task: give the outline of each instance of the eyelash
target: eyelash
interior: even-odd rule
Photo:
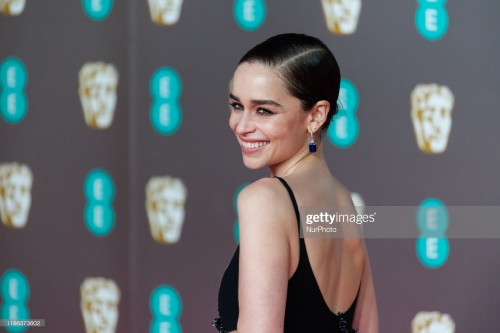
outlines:
[[[264,108],[258,108],[256,112],[257,112],[257,114],[264,116],[268,116],[274,114],[274,112]],[[243,106],[239,103],[235,102],[230,102],[230,107],[232,111],[241,111],[243,110]]]
[[[274,114],[274,113],[269,110],[263,108],[259,108],[258,110],[257,108],[257,113],[260,115],[264,116],[268,116]]]
[[[229,103],[231,110],[237,110],[239,111],[243,109],[242,105],[238,103],[234,102],[231,102]]]

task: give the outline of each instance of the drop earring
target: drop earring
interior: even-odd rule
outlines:
[[[315,153],[317,150],[317,146],[315,141],[314,140],[313,133],[311,132],[310,131],[311,137],[309,144],[309,152],[311,153]]]

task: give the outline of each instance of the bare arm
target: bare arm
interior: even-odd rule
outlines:
[[[283,190],[277,190],[277,183],[270,179],[263,179],[245,188],[240,194],[238,200],[238,215],[240,227],[239,305],[239,315],[237,329],[237,333],[279,333],[283,332],[284,319],[290,262],[290,252],[289,239],[286,227],[286,220],[290,216],[289,207],[280,207],[280,204],[287,201],[282,200]]]
[[[362,278],[355,312],[353,322],[353,327],[357,329],[359,333],[379,333],[378,324],[378,316],[376,300],[372,277],[368,256],[365,249],[365,259]]]

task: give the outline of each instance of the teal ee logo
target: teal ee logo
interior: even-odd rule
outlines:
[[[153,74],[150,81],[150,92],[153,101],[150,110],[150,120],[153,127],[159,134],[166,135],[171,135],[177,131],[182,121],[182,110],[179,101],[182,91],[182,82],[180,76],[173,68],[167,67],[163,67],[156,70]]]
[[[338,114],[334,116],[327,132],[327,137],[332,144],[340,148],[347,148],[353,145],[357,140],[359,133],[359,123],[356,115],[359,105],[359,94],[354,83],[347,79],[341,79],[338,102],[340,106]]]
[[[161,285],[154,289],[150,297],[150,310],[152,314],[152,320],[150,326],[150,333],[182,333],[182,328],[179,320],[182,310],[182,300],[178,292],[173,287],[166,285]]]
[[[19,270],[13,269],[9,269],[3,273],[0,279],[0,289],[3,302],[0,311],[1,318],[5,320],[21,320],[30,318],[30,313],[27,304],[30,293],[30,289],[28,281],[24,275]],[[6,326],[5,329],[9,332],[15,333],[24,332],[29,328],[26,326]]]
[[[111,12],[113,5],[113,0],[82,0],[82,4],[85,14],[91,19],[97,21],[101,21],[107,18]]]
[[[237,188],[233,197],[233,209],[236,215],[237,215],[237,201],[239,194],[249,183],[244,183]],[[233,226],[233,236],[236,243],[239,244],[239,224],[238,219],[236,219]]]
[[[93,169],[87,176],[84,183],[84,192],[87,203],[84,214],[85,225],[91,233],[97,236],[107,236],[113,229],[115,222],[115,216],[112,204],[115,193],[114,183],[110,175],[105,171],[101,169]]]
[[[418,208],[416,219],[420,235],[416,243],[416,249],[417,257],[423,265],[429,268],[437,268],[443,265],[447,260],[449,253],[449,243],[446,234],[449,222],[448,212],[444,203],[434,198],[430,198],[423,201]]]
[[[26,68],[20,59],[14,57],[10,57],[5,59],[0,66],[0,113],[6,122],[13,124],[18,124],[23,120],[26,114],[28,106],[28,100],[24,91],[27,84],[27,72]]]
[[[446,0],[418,0],[418,6],[415,17],[415,21],[417,30],[425,39],[433,41],[439,39],[445,35],[447,31],[449,22],[447,10],[445,9]]]
[[[266,5],[265,0],[235,0],[233,9],[234,13],[235,20],[239,27],[244,30],[248,31],[252,31],[256,30],[260,28],[264,22],[266,18]]]

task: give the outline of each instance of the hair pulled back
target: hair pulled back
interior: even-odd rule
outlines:
[[[325,122],[322,127],[322,133],[327,130],[332,118],[337,112],[337,102],[340,85],[340,71],[335,58],[326,45],[317,38],[303,34],[288,33],[274,36],[257,45],[248,51],[241,59],[239,63],[259,63],[275,69],[288,92],[293,96],[299,99],[303,110],[308,112],[319,100],[327,100],[330,104],[330,111]]]

